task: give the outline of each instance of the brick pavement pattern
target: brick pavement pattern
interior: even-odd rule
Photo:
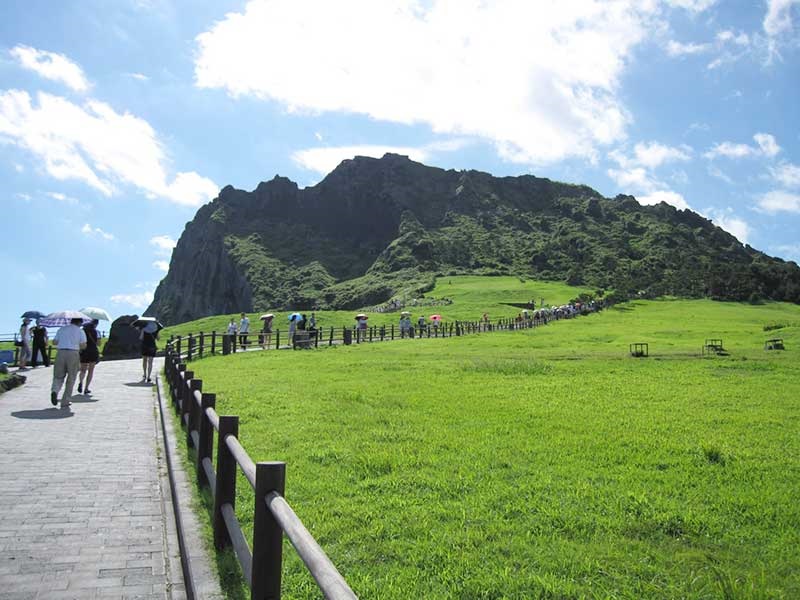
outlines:
[[[96,367],[91,395],[75,395],[69,412],[51,405],[49,393],[53,367],[26,370],[27,383],[0,396],[0,600],[112,598],[145,598],[174,599],[185,598],[165,465],[157,421],[157,402],[153,385],[141,383],[141,360],[100,362]]]

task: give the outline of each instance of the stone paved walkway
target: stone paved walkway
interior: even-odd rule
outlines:
[[[101,362],[97,367],[91,396],[75,395],[70,412],[52,406],[48,397],[53,369],[41,367],[26,371],[27,383],[0,396],[0,600],[83,598],[185,598],[163,450],[158,423],[158,405],[153,385],[141,383],[141,360]]]

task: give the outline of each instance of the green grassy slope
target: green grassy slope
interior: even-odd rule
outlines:
[[[287,461],[287,498],[360,597],[388,599],[427,598],[792,598],[800,596],[800,507],[796,501],[800,476],[799,406],[800,307],[782,304],[757,306],[699,301],[637,301],[597,314],[526,331],[333,348],[312,352],[261,352],[209,358],[192,364],[207,391],[216,392],[219,413],[240,415],[241,440],[253,459]],[[439,283],[432,296],[453,296],[453,316],[496,311],[510,280],[457,278]],[[317,598],[314,585],[287,542],[285,573],[286,598]],[[699,357],[704,338],[721,337],[731,356]],[[237,509],[247,528],[253,500],[245,481],[240,481]],[[650,359],[627,357],[629,342],[650,342]],[[787,351],[763,352],[763,340],[783,336]],[[556,287],[530,297],[559,295]]]
[[[419,298],[417,306],[411,305],[413,298],[404,298],[415,320],[420,315],[442,314],[444,320],[477,320],[487,311],[491,319],[514,317],[520,311],[506,303],[523,303],[535,299],[538,304],[543,297],[547,304],[558,305],[568,301],[587,289],[568,286],[559,282],[542,282],[511,277],[452,276],[439,279],[434,290]],[[237,325],[241,316],[237,314],[213,316],[165,328],[160,334],[161,344],[171,335],[185,335],[211,331],[224,332],[231,317],[235,317]],[[332,326],[338,328],[344,325],[351,326],[358,311],[316,311],[319,325],[327,329]],[[370,312],[369,324],[380,325],[397,324],[400,316],[399,311],[390,313]],[[266,310],[275,314],[274,326],[285,332],[288,325],[288,317],[293,311]],[[261,328],[260,313],[247,313],[251,321],[251,330]],[[432,298],[449,298],[453,300],[452,304],[430,306],[426,304]],[[311,311],[302,311],[310,317]]]

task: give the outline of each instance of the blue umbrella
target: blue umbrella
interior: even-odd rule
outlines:
[[[35,310],[25,311],[21,316],[21,318],[39,319],[40,318],[45,316],[45,314],[39,311]]]
[[[301,320],[302,319],[302,315],[300,313],[294,312],[288,318],[289,321],[297,320]]]

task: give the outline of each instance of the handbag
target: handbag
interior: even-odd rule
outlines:
[[[15,335],[14,341],[14,345],[17,347],[21,347],[23,346],[23,342],[22,340],[18,340]]]

